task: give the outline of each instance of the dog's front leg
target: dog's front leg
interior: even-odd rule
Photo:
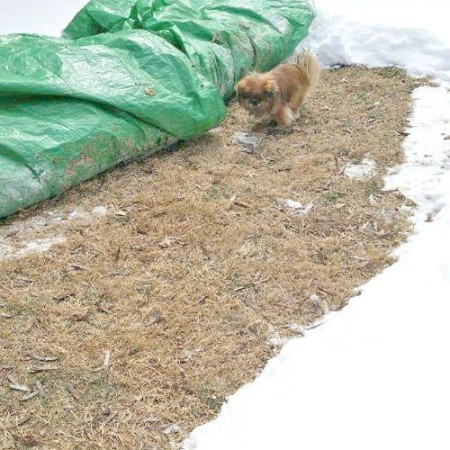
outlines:
[[[291,108],[286,105],[284,105],[272,114],[277,124],[280,128],[285,128],[291,125],[295,119],[295,115]]]
[[[265,116],[263,117],[258,119],[252,127],[252,131],[258,133],[259,133],[265,129],[271,122],[271,117],[269,116]]]

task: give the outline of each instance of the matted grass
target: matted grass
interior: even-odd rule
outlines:
[[[324,71],[316,96],[304,106],[301,119],[289,132],[268,132],[257,149],[249,150],[236,141],[235,133],[249,131],[248,117],[233,103],[225,124],[206,135],[151,158],[115,170],[71,190],[60,197],[18,215],[23,219],[32,215],[47,217],[56,210],[64,219],[75,207],[87,212],[100,205],[107,207],[105,216],[67,220],[13,233],[4,240],[19,247],[24,240],[64,235],[67,241],[53,246],[49,252],[0,261],[0,448],[82,449],[126,448],[135,449],[173,449],[193,428],[215,416],[225,398],[256,375],[278,348],[277,344],[320,318],[327,311],[342,308],[357,288],[391,262],[390,252],[404,240],[408,227],[404,196],[381,190],[386,169],[402,161],[402,143],[414,82],[398,69],[369,70],[361,66]],[[346,164],[368,158],[378,165],[369,177],[354,180],[344,175]],[[306,214],[287,205],[286,199],[312,206]],[[26,392],[11,388],[14,383],[29,388]]]

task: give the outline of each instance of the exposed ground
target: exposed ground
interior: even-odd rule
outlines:
[[[61,196],[8,219],[0,229],[0,324],[0,448],[79,449],[174,449],[192,428],[216,416],[225,398],[246,382],[252,381],[286,337],[297,335],[328,311],[343,308],[354,290],[391,262],[390,252],[404,240],[408,230],[408,203],[399,192],[382,192],[385,170],[403,161],[401,148],[414,82],[398,69],[369,70],[360,66],[325,71],[317,93],[304,108],[300,121],[288,132],[269,131],[254,149],[241,142],[250,124],[244,112],[231,103],[226,123],[202,137],[143,161],[124,166],[73,189]],[[369,172],[364,178],[350,178],[350,165],[364,160]],[[49,248],[56,235],[56,244],[44,253],[29,252],[41,244]]]

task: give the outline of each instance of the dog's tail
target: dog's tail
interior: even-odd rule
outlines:
[[[318,58],[312,53],[308,51],[304,51],[299,53],[297,57],[296,64],[298,67],[305,82],[308,86],[308,91],[313,91],[317,85],[320,77],[320,64]]]

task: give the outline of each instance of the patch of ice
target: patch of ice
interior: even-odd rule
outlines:
[[[0,260],[7,259],[20,258],[32,253],[42,253],[48,251],[53,245],[66,242],[66,237],[59,235],[52,237],[48,238],[36,239],[24,242],[21,243],[19,248],[13,245],[5,244],[0,243]]]
[[[10,253],[10,247],[6,245],[0,243],[0,261],[6,258],[7,258]]]
[[[282,338],[278,336],[273,337],[269,338],[268,343],[270,347],[276,349],[276,348],[280,348],[289,340],[286,338]]]
[[[22,244],[22,248],[16,252],[14,256],[21,257],[27,255],[31,253],[42,253],[48,251],[53,245],[66,242],[66,238],[63,236],[53,236],[55,237],[48,238],[36,239]]]
[[[293,331],[303,336],[305,332],[305,330],[304,326],[301,325],[296,323],[292,323],[288,325],[288,328]]]
[[[289,208],[293,210],[295,214],[308,214],[311,210],[313,206],[312,202],[304,206],[300,202],[290,199],[279,199],[279,201],[280,205]]]
[[[49,211],[39,216],[35,216],[22,220],[15,221],[8,225],[0,225],[0,260],[11,258],[19,258],[33,252],[44,252],[49,250],[51,246],[57,243],[65,242],[66,239],[58,228],[66,221],[78,220],[84,222],[88,222],[94,218],[104,216],[108,209],[104,206],[100,205],[93,208],[92,211],[85,211],[81,209],[75,209],[67,214],[60,211]],[[48,232],[57,231],[57,234],[53,236],[40,238],[30,238],[32,233],[40,232],[43,231]]]
[[[364,158],[360,163],[351,163],[347,164],[343,171],[343,175],[353,179],[362,179],[371,175],[375,171],[376,167],[376,162],[368,158]]]
[[[94,216],[102,216],[106,214],[107,210],[108,209],[104,206],[98,206],[93,208],[91,212],[85,211],[81,209],[75,209],[67,215],[67,219],[69,220],[76,219],[89,219],[93,217]]]
[[[162,429],[162,433],[166,435],[168,435],[172,433],[180,433],[181,431],[181,429],[178,424],[174,423],[166,426]]]
[[[101,206],[94,207],[92,211],[92,213],[99,216],[103,216],[106,215],[107,211],[107,209],[105,206],[99,205]]]
[[[288,339],[286,338],[281,337],[278,331],[271,325],[269,325],[269,331],[272,335],[268,340],[268,344],[270,348],[274,349],[281,348],[287,341],[288,343]]]
[[[264,137],[260,134],[250,133],[239,132],[235,132],[237,133],[234,133],[234,141],[237,143],[243,144],[245,146],[252,148],[258,148],[261,143]]]

